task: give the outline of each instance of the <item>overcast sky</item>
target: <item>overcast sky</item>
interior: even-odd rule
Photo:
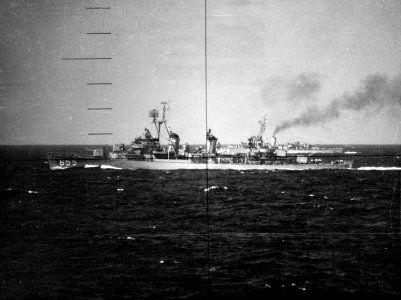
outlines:
[[[259,132],[258,121],[266,117],[266,138],[276,131],[278,142],[294,141],[335,144],[401,144],[401,2],[397,0],[331,1],[263,0],[209,0],[207,6],[207,69],[208,95],[207,112],[205,102],[205,16],[203,0],[105,0],[101,1],[71,0],[1,0],[0,5],[1,50],[0,63],[0,144],[110,144],[118,142],[128,143],[148,128],[155,132],[147,113],[152,109],[161,109],[160,101],[171,101],[167,117],[172,130],[180,135],[182,142],[201,143],[205,141],[206,115],[208,124],[221,143],[238,143]],[[62,60],[66,58],[81,58],[106,56],[109,60]],[[112,132],[113,136],[89,136],[94,132]],[[113,109],[105,111],[86,110],[100,107]],[[111,9],[85,9],[89,7],[103,7]],[[104,85],[91,85],[87,83],[112,83]]]

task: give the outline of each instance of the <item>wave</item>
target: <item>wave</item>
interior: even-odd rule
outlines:
[[[360,167],[355,170],[378,170],[382,171],[393,170],[401,170],[401,167]]]
[[[108,165],[101,165],[101,169],[117,169],[121,170],[122,168],[112,166]]]
[[[229,189],[225,186],[224,187],[216,186],[212,186],[208,188],[206,188],[205,187],[204,192],[209,192],[211,190],[225,190]]]

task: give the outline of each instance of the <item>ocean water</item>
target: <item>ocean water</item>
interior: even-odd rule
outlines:
[[[83,151],[86,146],[1,146],[0,151],[1,176],[0,189],[0,298],[32,298],[179,299],[192,298],[251,299],[282,295],[399,295],[401,288],[401,206],[401,146],[349,146],[349,151],[354,151],[355,168],[351,170],[271,171],[203,171],[179,170],[173,171],[74,169],[62,171],[50,171],[45,159],[47,151]]]

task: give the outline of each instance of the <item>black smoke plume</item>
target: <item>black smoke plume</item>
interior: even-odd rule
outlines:
[[[376,112],[378,112],[385,107],[401,106],[401,76],[390,79],[385,75],[369,75],[362,83],[359,89],[352,93],[346,93],[341,97],[332,100],[326,108],[322,109],[317,107],[313,107],[299,116],[290,120],[284,121],[275,128],[273,135],[279,132],[293,127],[302,126],[309,126],[328,122],[333,120],[339,118],[343,111],[360,111],[367,108],[372,108]]]
[[[321,77],[318,73],[312,72],[306,72],[288,80],[284,79],[281,77],[274,77],[269,80],[262,90],[263,100],[267,105],[270,105],[279,99],[282,99],[289,103],[295,103],[301,100],[305,101],[312,102],[316,100],[316,96],[321,89]]]
[[[312,99],[313,101],[313,96],[320,91],[321,87],[320,75],[316,73],[302,73],[296,77],[287,84],[288,90],[287,89],[288,95],[287,94],[288,100],[307,99]]]

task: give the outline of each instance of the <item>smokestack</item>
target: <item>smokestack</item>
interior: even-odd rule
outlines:
[[[276,145],[276,137],[274,136],[272,136],[271,143],[272,147],[275,147]]]
[[[216,146],[218,138],[217,138],[211,134],[211,130],[209,128],[209,131],[207,133],[207,141],[208,139],[207,148],[207,152],[212,156],[216,154]]]

